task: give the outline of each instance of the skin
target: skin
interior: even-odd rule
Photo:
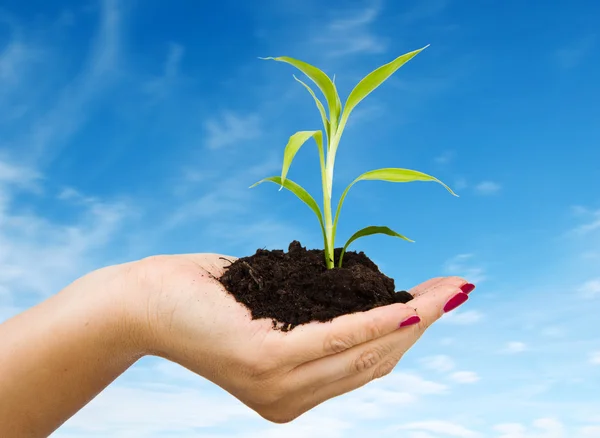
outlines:
[[[36,438],[48,436],[138,360],[147,355],[158,356],[177,363],[219,385],[267,420],[278,423],[289,422],[322,402],[362,386],[391,372],[403,355],[433,322],[441,316],[446,303],[458,294],[467,282],[459,277],[434,278],[412,289],[415,299],[408,304],[396,304],[340,317],[329,323],[310,323],[286,333],[272,330],[269,320],[251,320],[247,310],[230,296],[216,280],[229,263],[214,253],[152,257],[139,261],[100,269],[82,277],[51,298],[0,325],[0,436]],[[414,315],[422,318],[417,324],[399,328],[401,322]]]

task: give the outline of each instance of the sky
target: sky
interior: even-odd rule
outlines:
[[[29,1],[3,0],[0,4],[0,322],[39,302],[90,270],[155,254],[205,252],[244,256],[260,248],[286,248],[292,239],[314,249],[322,246],[320,230],[312,212],[289,193],[269,184],[249,189],[252,182],[279,173],[285,142],[294,131],[320,129],[320,117],[309,94],[293,79],[294,68],[257,57],[290,56],[315,64],[335,79],[343,101],[362,76],[399,55],[431,44],[357,107],[341,142],[335,167],[335,196],[361,172],[381,167],[404,167],[432,174],[451,186],[461,197],[451,197],[441,186],[432,183],[396,184],[369,181],[357,184],[347,198],[337,233],[342,240],[366,225],[387,225],[415,240],[415,244],[378,235],[356,241],[352,248],[365,251],[402,290],[438,275],[461,275],[478,285],[469,302],[434,325],[389,376],[322,405],[287,425],[269,424],[219,388],[172,363],[154,358],[142,359],[52,436],[58,438],[92,437],[327,438],[363,436],[422,438],[600,438],[600,183],[600,86],[600,4],[591,0],[520,1],[393,0],[275,0],[200,2],[144,0]],[[301,149],[288,175],[318,197],[320,180],[316,147]]]

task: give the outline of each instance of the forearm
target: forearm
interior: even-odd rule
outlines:
[[[58,294],[12,319],[0,325],[0,436],[13,437],[46,437],[86,404],[144,354],[132,322],[134,318],[128,306],[128,277],[122,273],[129,268],[123,265],[97,271],[76,281]]]

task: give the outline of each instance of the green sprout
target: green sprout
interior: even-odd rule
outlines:
[[[385,168],[368,171],[355,179],[343,192],[338,203],[334,217],[331,206],[334,166],[339,143],[350,114],[363,99],[378,87],[398,69],[427,47],[407,53],[376,69],[361,80],[350,93],[343,108],[334,82],[323,71],[305,62],[288,57],[262,58],[286,63],[295,67],[310,79],[320,90],[324,96],[327,104],[328,112],[310,86],[294,76],[294,79],[304,86],[313,97],[323,122],[324,134],[321,130],[311,131],[300,131],[291,136],[285,148],[281,175],[265,178],[251,186],[252,188],[266,181],[275,183],[295,194],[299,199],[309,206],[318,218],[324,240],[325,263],[329,270],[335,267],[334,253],[336,232],[342,205],[350,189],[355,183],[365,180],[375,180],[393,182],[433,181],[443,185],[452,195],[457,196],[448,186],[436,178],[421,172],[399,168]],[[288,170],[297,152],[310,138],[314,139],[318,148],[323,192],[323,214],[314,198],[301,186],[287,178]],[[383,234],[403,239],[410,242],[414,241],[384,226],[369,226],[358,231],[351,236],[343,247],[338,260],[338,267],[342,266],[343,256],[350,244],[360,237],[376,234]]]

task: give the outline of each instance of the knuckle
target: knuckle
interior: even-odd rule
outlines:
[[[379,317],[371,316],[366,322],[364,326],[364,333],[365,341],[376,339],[382,336],[383,334]]]
[[[381,378],[390,374],[394,369],[399,361],[390,358],[383,361],[379,366],[375,368],[372,378],[373,380]]]
[[[375,348],[370,348],[362,352],[354,361],[352,365],[352,372],[357,373],[361,373],[372,368],[379,363],[380,363],[387,353],[384,348],[380,347]]]
[[[333,354],[340,353],[350,348],[356,344],[354,335],[348,334],[344,335],[338,334],[332,334],[326,338],[325,342],[324,349],[328,354]]]

